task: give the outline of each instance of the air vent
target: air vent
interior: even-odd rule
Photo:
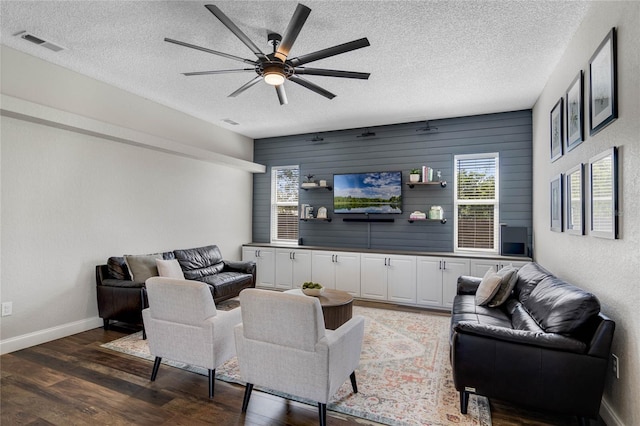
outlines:
[[[232,120],[228,118],[224,119],[222,119],[222,121],[227,123],[231,125],[239,125],[239,123]]]
[[[16,35],[25,40],[35,44],[53,51],[58,52],[65,49],[65,48],[42,38],[33,34],[29,33],[25,31],[23,31],[16,34]]]

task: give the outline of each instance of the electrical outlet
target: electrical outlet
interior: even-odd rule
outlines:
[[[1,316],[8,316],[12,315],[12,302],[3,302],[1,305]]]
[[[620,368],[619,361],[618,357],[614,354],[612,354],[612,370],[618,380],[620,377]]]

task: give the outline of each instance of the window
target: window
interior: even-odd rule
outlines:
[[[499,190],[499,157],[497,152],[487,154],[459,155],[454,157],[454,171],[455,175],[454,184],[455,199],[454,204],[454,225],[455,251],[475,251],[498,252],[499,228]]]
[[[299,170],[298,166],[283,166],[272,168],[271,213],[271,242],[298,242],[298,227],[299,223],[298,210]]]

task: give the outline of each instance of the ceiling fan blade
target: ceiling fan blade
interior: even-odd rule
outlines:
[[[330,92],[311,82],[300,77],[294,76],[289,77],[289,80],[294,82],[325,97],[329,99],[333,99],[336,95]]]
[[[229,95],[227,96],[230,97],[235,97],[256,84],[262,80],[262,76],[256,76],[256,77],[247,83],[242,86],[238,89]]]
[[[213,50],[195,45],[180,41],[168,38],[165,38],[164,41],[175,44],[209,53],[231,59],[239,61],[250,64],[255,64],[255,61],[249,60],[251,59],[246,59],[236,56]]]
[[[335,77],[347,78],[360,79],[369,79],[370,73],[357,72],[336,70],[323,69],[311,68],[299,67],[294,69],[296,75],[313,75]]]
[[[275,87],[280,104],[280,105],[284,105],[288,104],[286,93],[284,88],[284,84],[279,84],[281,85],[275,86]]]
[[[315,52],[297,57],[290,60],[291,65],[295,67],[307,63],[344,53],[365,47],[370,46],[370,44],[367,38],[364,38],[356,40],[350,42],[338,45]]]
[[[195,72],[191,72],[183,73],[183,75],[187,76],[208,75],[219,74],[238,73],[242,72],[253,71],[255,72],[255,68],[246,68],[242,69],[237,69],[221,70],[207,71]]]
[[[279,59],[284,62],[288,57],[290,50],[298,36],[310,13],[311,9],[299,3],[286,29],[281,42],[278,46],[275,56]]]
[[[213,5],[205,5],[206,8],[215,16],[237,37],[259,58],[266,59],[266,55],[234,24],[217,6]]]

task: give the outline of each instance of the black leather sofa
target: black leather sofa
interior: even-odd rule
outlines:
[[[164,260],[177,259],[186,279],[202,281],[208,284],[212,295],[216,303],[238,296],[244,288],[255,287],[256,277],[256,266],[254,261],[243,262],[223,260],[220,250],[215,244],[205,247],[177,250],[161,253]],[[137,324],[142,323],[141,311],[147,306],[143,292],[144,282],[136,282],[131,279],[124,257],[111,257],[106,264],[96,266],[97,299],[99,315],[103,320],[104,329],[108,329],[111,320]]]
[[[476,306],[475,294],[482,278],[462,276],[458,280],[458,288],[452,309],[451,326],[451,358],[454,384],[460,395],[461,413],[466,414],[469,395],[473,393],[536,409],[577,416],[580,424],[587,425],[590,418],[597,419],[604,386],[615,323],[600,312],[600,304],[595,296],[556,277],[533,261],[519,269],[515,286],[511,295],[504,304],[497,307]]]

